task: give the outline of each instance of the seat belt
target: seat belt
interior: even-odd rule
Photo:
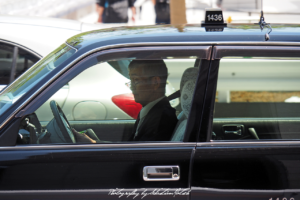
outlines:
[[[170,102],[172,100],[180,97],[180,90],[177,91],[168,96],[167,98]]]

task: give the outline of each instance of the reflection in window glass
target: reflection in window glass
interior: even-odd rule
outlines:
[[[17,78],[32,66],[39,60],[39,58],[32,54],[24,50],[19,48],[18,51],[17,62],[16,62],[17,64],[14,78],[16,79]]]
[[[175,58],[173,57],[169,59],[155,60],[146,60],[124,59],[98,63],[88,68],[79,74],[66,85],[59,90],[32,115],[28,116],[33,123],[38,123],[34,126],[40,127],[40,133],[36,134],[41,138],[32,135],[28,127],[20,127],[23,136],[26,131],[29,139],[23,142],[26,144],[47,143],[101,143],[124,142],[132,141],[139,142],[143,142],[182,141],[184,134],[192,99],[196,81],[198,75],[199,59],[191,58]]]
[[[0,85],[7,85],[9,82],[11,69],[12,65],[13,57],[13,46],[1,43],[0,44]]]
[[[24,73],[23,73],[19,79],[14,82],[1,94],[0,99],[0,114],[2,114],[13,104],[19,99],[29,90],[33,87],[37,85],[39,81],[58,66],[77,51],[71,48],[64,44],[63,44],[39,62]]]
[[[300,139],[300,129],[295,125],[300,119],[300,58],[225,58],[220,61],[219,74],[217,86],[216,100],[214,112],[214,139]]]

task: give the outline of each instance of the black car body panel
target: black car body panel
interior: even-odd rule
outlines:
[[[204,196],[208,199],[217,199],[224,195],[227,195],[228,189],[235,188],[236,190],[235,195],[229,195],[233,199],[240,199],[289,198],[297,199],[299,190],[299,183],[296,178],[300,172],[298,167],[299,153],[298,142],[284,142],[280,143],[272,142],[250,143],[245,142],[237,143],[217,143],[209,145],[205,144],[198,144],[197,151],[195,155],[194,172],[193,176],[199,178],[192,181],[193,190],[191,199],[198,199]]]
[[[191,152],[194,147],[193,144],[183,146],[178,148],[175,144],[167,145],[169,144],[145,145],[136,145],[124,144],[104,145],[100,144],[89,147],[71,146],[41,147],[37,146],[32,148],[20,147],[16,150],[8,151],[2,148],[1,159],[1,190],[45,190],[49,189],[54,190],[64,189],[68,190],[85,189],[104,189],[108,190],[114,188],[188,188],[188,179],[189,163]],[[145,182],[142,178],[142,171],[143,167],[149,165],[179,165],[181,170],[181,178],[179,182]]]
[[[298,109],[294,110],[295,115],[282,115],[289,118],[264,118],[271,116],[266,114],[261,118],[235,118],[245,110],[233,110],[239,103],[229,105],[225,103],[215,104],[220,61],[225,56],[248,57],[299,57],[300,35],[300,25],[272,25],[273,29],[269,41],[265,41],[266,30],[261,31],[259,25],[229,25],[220,32],[207,32],[199,25],[187,25],[183,28],[167,25],[140,27],[123,27],[100,30],[82,33],[69,39],[66,44],[77,51],[43,78],[0,117],[0,141],[0,195],[5,199],[55,199],[119,199],[120,195],[107,196],[112,189],[138,190],[140,194],[146,189],[152,191],[158,188],[166,188],[171,191],[179,188],[190,190],[186,196],[175,195],[177,199],[284,199],[294,200],[299,198],[300,184],[300,175],[299,139],[291,139],[281,138],[284,134],[295,137],[300,134]],[[209,46],[209,56],[197,63],[199,71],[183,142],[157,143],[109,143],[85,145],[78,144],[16,145],[17,130],[23,118],[32,113],[61,87],[83,70],[89,67],[88,63],[96,60],[95,55],[106,54],[108,50],[125,51],[141,52],[139,48],[151,48],[164,45],[171,48],[161,50],[166,52],[184,46],[187,51],[200,46]],[[180,166],[180,181],[147,182],[143,180],[143,166]],[[227,138],[224,125],[243,125],[243,137],[233,136]],[[228,119],[213,119],[222,115],[214,114],[214,109],[221,110],[223,105],[223,113],[234,111],[227,115]],[[150,199],[173,199],[174,195],[156,195],[144,197]],[[123,121],[114,128],[126,126],[131,131],[134,121]],[[256,129],[261,140],[256,140],[249,128]],[[73,122],[75,128],[84,127],[84,123]],[[296,104],[292,105],[283,111],[291,111]],[[113,120],[106,127],[113,127]],[[102,123],[91,122],[95,126]],[[248,110],[257,111],[250,106]],[[99,62],[105,60],[101,56]]]

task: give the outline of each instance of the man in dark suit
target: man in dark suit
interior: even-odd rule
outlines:
[[[129,141],[170,141],[175,127],[177,123],[176,110],[172,108],[168,100],[165,95],[165,91],[168,73],[167,68],[163,60],[133,60],[129,65],[130,86],[136,102],[141,104],[143,108],[142,108],[134,125],[133,131]],[[83,135],[74,130],[73,131],[76,138],[77,142],[90,142],[95,143],[98,141],[92,139],[86,135]]]
[[[131,82],[131,88],[136,102],[141,104],[143,107],[135,123],[133,133],[130,140],[135,141],[169,141],[171,138],[174,129],[178,120],[175,114],[176,110],[170,106],[169,100],[165,96],[165,90],[168,72],[167,68],[163,60],[133,60],[129,66],[129,74]]]
[[[98,15],[98,22],[101,23],[127,23],[128,21],[128,8],[130,8],[132,12],[132,18],[131,18],[133,22],[135,21],[135,17],[136,11],[134,5],[135,0],[96,0],[96,8]]]

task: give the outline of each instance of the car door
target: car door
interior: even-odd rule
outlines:
[[[18,134],[25,138],[26,130],[30,138],[32,127],[27,129],[28,123],[35,125],[38,138],[47,132],[54,133],[47,129],[50,125],[46,125],[46,129],[40,127],[38,114],[32,114],[63,86],[78,77],[82,79],[81,73],[89,74],[81,83],[88,91],[77,94],[89,98],[94,94],[106,100],[101,104],[92,103],[80,111],[88,114],[89,120],[72,121],[71,125],[79,131],[88,127],[95,127],[95,134],[101,139],[105,137],[107,141],[103,141],[96,144],[80,143],[73,144],[53,142],[41,139],[22,144],[17,142],[17,146],[1,147],[0,154],[1,175],[0,180],[0,194],[3,198],[44,199],[118,199],[122,197],[155,199],[159,198],[170,199],[187,199],[190,193],[191,163],[196,144],[196,136],[199,125],[197,121],[202,113],[205,90],[205,84],[207,80],[211,50],[210,46],[152,46],[148,47],[136,47],[115,49],[97,52],[87,57],[71,67],[66,73],[62,74],[25,107],[16,116],[11,122],[9,127],[3,131],[2,139],[9,135]],[[130,80],[118,75],[123,71],[108,63],[112,61],[157,60],[166,62],[169,73],[168,79],[177,90],[182,90],[180,100],[182,105],[175,109],[173,115],[177,114],[178,122],[169,141],[128,141],[129,135],[133,131],[135,120],[115,118],[117,112],[124,114],[127,110],[113,102],[112,95],[123,95],[123,91],[130,92],[127,85],[121,82]],[[121,80],[109,79],[105,73],[91,73],[96,68],[115,71]],[[110,120],[94,120],[90,117],[95,110],[101,112],[107,111],[106,115],[110,116]],[[188,74],[184,83],[180,79],[185,70],[191,68],[193,72]],[[100,84],[92,83],[93,74],[99,79],[104,81]],[[107,109],[101,110],[102,106],[111,106],[111,112]],[[131,110],[136,108],[135,102],[130,102]],[[122,134],[121,138],[115,139],[114,134]],[[175,94],[175,97],[168,100],[179,99]],[[187,118],[180,118],[183,114]],[[106,93],[111,95],[106,97]],[[194,97],[198,101],[193,101]],[[116,92],[112,94],[112,90]]]
[[[191,199],[295,199],[299,198],[300,181],[299,177],[300,125],[299,98],[300,94],[299,81],[299,58],[300,48],[295,46],[266,46],[262,43],[255,46],[215,46],[210,72],[208,86],[208,92],[205,102],[205,117],[202,122],[200,134],[204,140],[200,138],[196,150],[193,167]]]

